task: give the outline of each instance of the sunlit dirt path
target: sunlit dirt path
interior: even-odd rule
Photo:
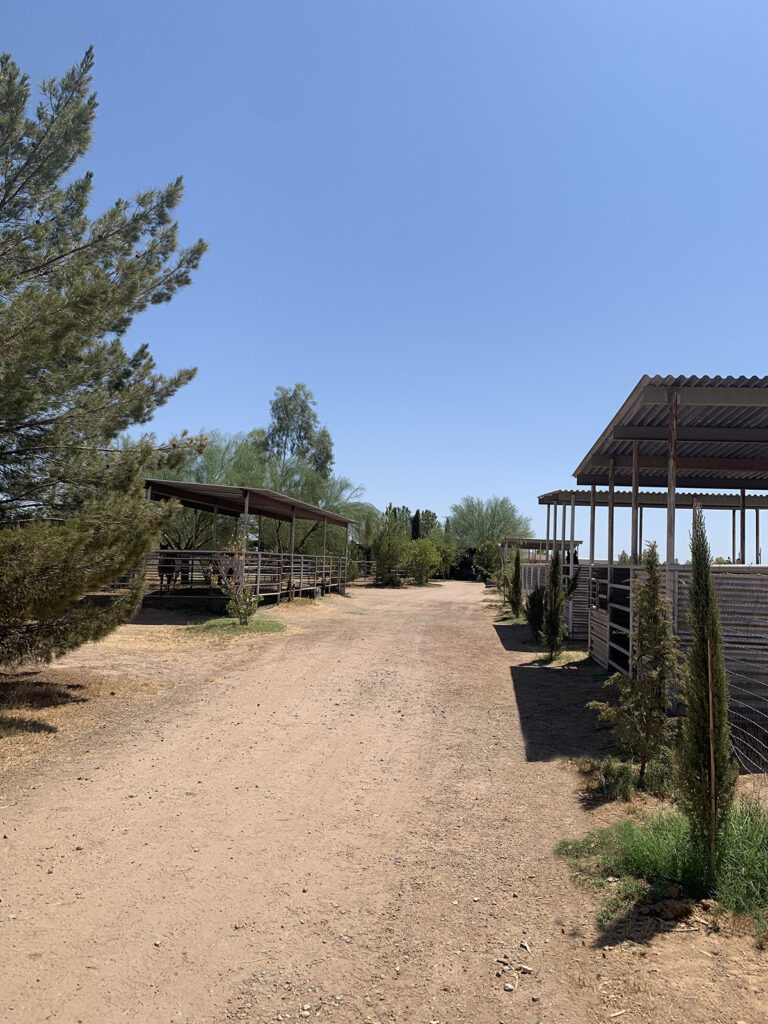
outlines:
[[[751,940],[692,933],[649,936],[648,941],[607,941],[595,930],[595,899],[570,883],[567,867],[551,853],[557,838],[583,834],[616,809],[588,812],[579,802],[577,777],[561,761],[601,742],[582,706],[597,686],[590,669],[542,670],[516,627],[496,631],[481,584],[452,583],[396,592],[358,589],[294,633],[268,641],[243,664],[222,650],[218,675],[131,719],[77,753],[45,763],[36,777],[10,775],[3,783],[0,927],[2,1020],[17,1022],[212,1024],[306,1019],[413,1024],[621,1021],[754,1024],[768,1020],[765,961]],[[517,972],[500,968],[505,955]]]

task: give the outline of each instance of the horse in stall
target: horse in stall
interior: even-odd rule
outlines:
[[[181,558],[177,555],[170,552],[167,545],[161,545],[160,551],[162,552],[159,559],[157,569],[160,582],[160,593],[163,593],[163,585],[165,580],[166,586],[166,592],[170,592],[175,589],[178,581],[181,569]]]

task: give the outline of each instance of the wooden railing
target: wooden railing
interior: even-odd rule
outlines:
[[[180,598],[207,597],[225,594],[227,579],[238,578],[260,596],[290,597],[334,591],[343,592],[346,585],[347,558],[336,555],[306,555],[257,551],[238,552],[224,551],[161,550],[152,551],[144,558],[143,569],[146,581],[146,596],[166,594]],[[108,589],[115,590],[125,585],[127,576],[113,583]]]

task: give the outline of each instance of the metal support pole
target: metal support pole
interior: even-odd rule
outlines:
[[[740,492],[740,564],[746,564],[746,501],[745,490],[743,487]]]
[[[195,550],[197,543],[197,537],[198,515],[198,510],[194,508],[193,513],[193,521],[192,542],[192,546]]]
[[[755,564],[760,565],[761,563],[760,536],[759,508],[755,507]]]
[[[639,442],[634,440],[632,455],[632,500],[631,523],[631,562],[632,566],[636,566],[639,562],[638,535],[639,467]]]
[[[640,560],[642,560],[643,544],[643,509],[642,504],[639,508],[639,517],[638,540],[639,554]]]
[[[295,509],[292,509],[291,527],[290,538],[290,553],[293,557],[295,550],[295,532],[296,520]]]
[[[735,508],[732,511],[732,564],[736,564],[736,525],[737,513]]]
[[[242,555],[239,572],[240,580],[240,584],[243,585],[245,578],[245,556],[247,545],[248,521],[249,499],[249,491],[246,490],[245,495],[243,521],[242,544]]]
[[[217,525],[218,509],[217,505],[214,505],[213,517],[212,530],[212,542],[213,550],[216,551],[217,547]]]
[[[545,549],[544,553],[545,561],[548,559],[550,532],[550,523],[551,507],[550,503],[547,503],[546,510],[546,528]]]
[[[668,466],[667,527],[666,552],[666,594],[668,599],[672,600],[675,557],[675,509],[677,454],[677,421],[678,399],[676,388],[669,388],[668,393],[668,414],[669,424],[668,447]]]
[[[595,485],[592,485],[590,495],[590,521],[589,544],[589,557],[590,571],[594,562],[595,536],[595,510],[596,490]]]

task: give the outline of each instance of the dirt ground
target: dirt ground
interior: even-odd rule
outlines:
[[[593,895],[576,887],[552,849],[559,838],[581,835],[623,809],[584,805],[577,775],[561,759],[598,751],[605,738],[582,705],[599,690],[600,679],[588,664],[541,667],[520,626],[495,626],[483,586],[453,582],[400,592],[359,589],[283,615],[286,633],[224,643],[192,636],[173,622],[145,621],[68,657],[45,675],[53,697],[33,715],[59,731],[24,731],[4,769],[0,806],[2,981],[0,1019],[13,1022],[216,1024],[317,1019],[346,1024],[514,1024],[538,1021],[757,1024],[768,1021],[767,958],[751,937],[627,926],[600,930]],[[54,700],[57,689],[80,702]]]

